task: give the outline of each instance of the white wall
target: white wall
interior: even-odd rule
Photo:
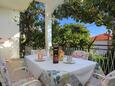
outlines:
[[[108,41],[95,41],[94,44],[101,45],[108,45]],[[108,47],[106,46],[95,46],[95,48],[108,49]],[[111,40],[109,43],[111,44]]]
[[[17,26],[17,23],[12,19],[16,18],[14,17],[17,16],[19,17],[19,13],[20,12],[11,10],[0,8],[0,37],[4,36],[5,37],[11,37],[17,33],[19,32],[19,26]]]
[[[0,8],[0,37],[11,38],[8,43],[10,44],[11,42],[11,46],[7,46],[7,47],[2,44],[0,46],[1,46],[0,49],[0,56],[7,58],[19,58],[19,37],[16,37],[16,41],[13,36],[17,34],[18,32],[19,34],[19,26],[16,24],[18,24],[19,20],[19,12],[17,11],[12,10],[8,9]],[[18,22],[15,22],[14,20],[15,18]]]
[[[100,49],[95,51],[97,54],[103,54],[107,52],[108,46],[94,46],[94,48]],[[108,41],[95,41],[94,44],[97,45],[108,45]],[[109,41],[109,44],[111,44],[111,41]],[[101,49],[102,49],[102,50],[101,51]]]

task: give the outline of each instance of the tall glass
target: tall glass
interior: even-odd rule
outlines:
[[[66,59],[68,63],[71,63],[72,62],[72,58],[71,53],[72,52],[70,48],[68,48],[67,51],[67,59]]]

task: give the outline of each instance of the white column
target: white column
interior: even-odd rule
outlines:
[[[47,51],[48,52],[50,48],[51,45],[52,47],[52,14],[54,10],[58,7],[58,5],[62,4],[64,0],[54,0],[56,1],[52,0],[46,0],[45,5],[45,47]]]
[[[52,13],[48,12],[47,5],[46,3],[45,16],[45,47],[48,52],[50,48],[51,45],[52,47],[52,25],[51,14]]]

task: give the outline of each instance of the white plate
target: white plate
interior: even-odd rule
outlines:
[[[67,62],[69,61],[63,61],[63,63],[68,64],[75,64],[75,61]]]

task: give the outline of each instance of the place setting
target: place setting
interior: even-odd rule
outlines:
[[[72,58],[74,57],[70,56],[65,56],[65,60],[64,58],[63,63],[68,64],[75,64],[75,62]]]

